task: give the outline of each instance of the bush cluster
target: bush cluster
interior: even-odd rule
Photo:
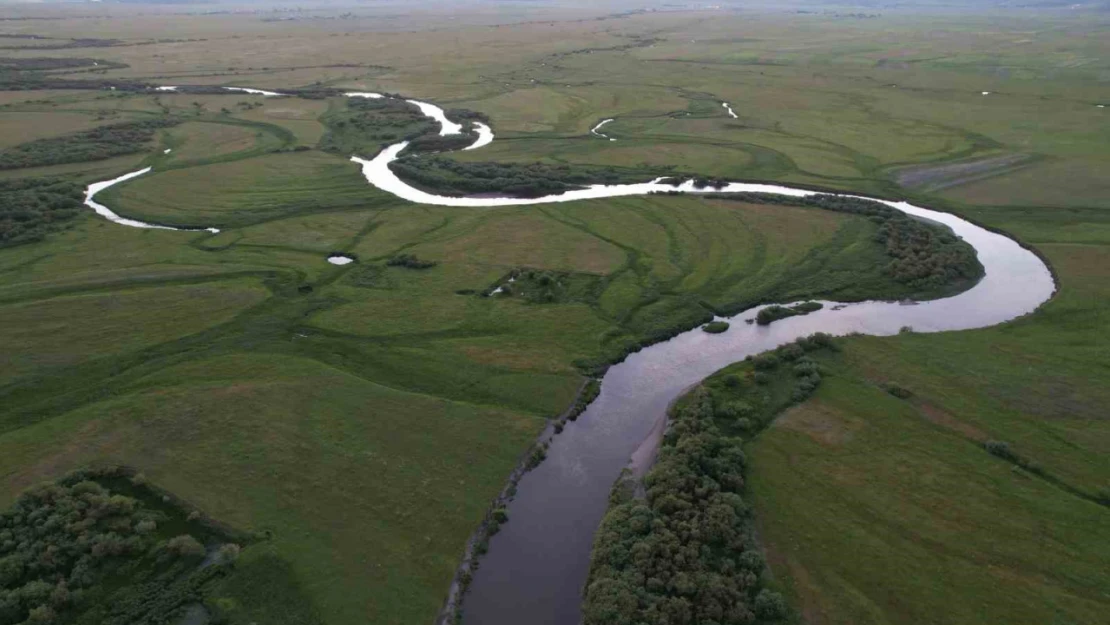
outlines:
[[[0,514],[0,625],[65,622],[105,625],[131,625],[167,622],[183,606],[200,598],[200,587],[226,570],[218,565],[204,570],[198,568],[207,550],[193,535],[163,536],[159,527],[168,520],[164,513],[147,508],[141,500],[120,494],[80,475],[59,482],[41,485],[24,492],[9,511]]]
[[[482,193],[497,193],[520,197],[536,197],[560,193],[592,184],[615,184],[642,177],[642,172],[633,176],[608,167],[591,167],[566,165],[499,163],[478,163],[462,162],[442,157],[410,157],[394,161],[390,166],[398,176],[412,184],[441,193],[459,195]]]
[[[438,129],[438,125],[422,114],[417,107],[400,99],[388,98],[376,99],[348,98],[346,110],[329,114],[322,119],[329,130],[320,141],[319,147],[326,151],[346,153],[371,152],[386,144],[403,140],[410,141],[426,135],[433,135]]]
[[[702,326],[702,330],[711,334],[718,334],[726,332],[730,327],[730,323],[723,321],[714,321]]]
[[[760,310],[757,315],[756,320],[759,325],[768,325],[778,320],[789,317],[808,314],[824,308],[822,304],[810,301],[802,303],[789,307],[778,305],[773,305]]]
[[[0,180],[0,247],[40,241],[49,233],[62,229],[67,221],[78,215],[83,205],[83,193],[81,187],[75,183],[47,178],[24,178],[22,179]]]
[[[739,493],[743,490],[745,459],[740,439],[723,435],[715,424],[712,399],[702,388],[696,398],[675,410],[656,465],[645,479],[646,499],[618,504],[607,513],[597,534],[583,610],[585,625],[734,625],[780,621],[787,613],[782,597],[762,587],[764,561],[750,530],[751,510]]]
[[[416,255],[410,254],[400,254],[392,257],[387,260],[386,265],[392,267],[400,267],[419,270],[428,269],[436,266],[438,262],[419,259]]]
[[[576,400],[574,405],[567,414],[567,420],[575,421],[588,407],[597,397],[600,393],[601,387],[601,380],[593,378],[588,381]]]
[[[885,245],[887,255],[893,259],[884,270],[895,280],[913,288],[925,290],[946,286],[956,282],[977,280],[982,277],[984,270],[971,246],[958,238],[945,227],[915,219],[900,211],[873,200],[825,194],[818,194],[802,197],[791,197],[761,193],[739,193],[735,194],[710,194],[712,198],[766,204],[812,206],[834,211],[865,216],[879,225],[875,240]]]
[[[143,151],[158,130],[178,124],[179,119],[165,118],[119,123],[61,136],[35,140],[0,151],[0,169],[11,169],[100,160]]]
[[[763,586],[764,561],[753,534],[752,513],[742,497],[746,466],[740,439],[731,433],[755,434],[776,413],[799,399],[799,393],[811,393],[821,381],[819,366],[812,357],[816,351],[837,349],[828,334],[818,333],[758,356],[711,379],[677,403],[656,464],[644,479],[646,497],[637,500],[627,474],[623,474],[610,497],[611,506],[596,535],[583,611],[585,625],[726,625],[781,622],[789,613],[783,597]]]

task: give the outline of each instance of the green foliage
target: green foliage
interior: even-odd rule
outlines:
[[[729,322],[721,321],[714,321],[702,326],[702,330],[711,334],[718,334],[726,332],[730,326]]]
[[[765,424],[792,401],[803,385],[811,392],[820,381],[817,364],[805,354],[830,349],[830,337],[819,333],[719,372],[677,403],[656,464],[645,478],[646,500],[633,499],[623,476],[610,499],[611,506],[596,536],[584,608],[586,625],[678,623],[774,623],[788,617],[789,610],[781,595],[763,587],[764,560],[752,532],[752,513],[742,497],[747,464],[738,433],[754,434],[758,423]],[[761,385],[747,381],[753,374],[767,378]],[[764,363],[765,372],[754,372],[755,362]],[[779,364],[794,361],[791,369]]]
[[[619,504],[607,513],[597,534],[583,610],[586,625],[690,623],[720,623],[726,625],[753,623],[756,598],[761,588],[759,573],[736,567],[736,557],[757,548],[749,527],[750,512],[741,495],[745,462],[740,439],[723,435],[714,423],[712,400],[703,389],[695,397],[675,410],[658,461],[645,480],[647,499]]]
[[[789,317],[807,314],[823,308],[823,304],[812,302],[805,302],[789,307],[778,305],[772,305],[760,310],[757,316],[756,320],[759,325],[768,325],[778,320]]]
[[[0,151],[0,169],[11,169],[101,160],[145,150],[157,131],[178,124],[179,120],[168,118],[160,118],[114,124],[57,137],[39,139]]]
[[[329,130],[321,139],[319,146],[322,150],[344,154],[373,154],[386,145],[405,140],[411,140],[437,132],[438,124],[421,113],[417,107],[402,100],[391,98],[374,99],[360,98],[347,98],[345,109],[327,114],[321,119]]]
[[[798,198],[759,193],[741,193],[737,194],[712,194],[713,198],[764,204],[812,206],[844,213],[866,216],[880,226],[874,239],[885,246],[887,255],[893,258],[886,268],[887,274],[897,281],[915,289],[930,290],[957,287],[961,289],[981,278],[983,274],[983,268],[971,246],[958,238],[943,226],[915,219],[900,211],[873,200],[824,194],[819,194]]]
[[[67,221],[78,215],[82,207],[83,195],[81,187],[71,182],[45,178],[25,178],[21,179],[0,180],[0,247],[39,241],[49,233],[62,229]]]
[[[436,266],[438,264],[434,261],[421,260],[416,256],[412,254],[400,254],[390,258],[386,264],[391,267],[400,267],[419,270],[428,269]]]
[[[913,392],[894,382],[888,382],[883,385],[884,390],[890,394],[900,399],[908,399],[913,396]]]
[[[601,379],[591,378],[586,384],[577,398],[574,405],[569,411],[567,415],[567,419],[573,421],[577,419],[597,397],[600,393],[601,387]]]
[[[538,443],[534,445],[529,453],[525,463],[525,469],[530,470],[537,467],[546,459],[547,455],[548,443]]]
[[[497,193],[519,197],[535,197],[560,193],[592,184],[614,184],[641,180],[646,174],[642,171],[625,171],[610,167],[552,165],[540,163],[524,164],[488,162],[484,163],[463,162],[444,157],[410,156],[394,161],[389,167],[401,178],[417,186],[450,195],[463,195],[481,193]]]
[[[484,292],[488,295],[499,288],[501,294],[518,295],[533,304],[549,304],[579,302],[596,305],[600,293],[603,289],[602,278],[596,275],[577,272],[529,269],[513,269],[507,276],[503,277]]]
[[[226,571],[220,565],[197,570],[207,550],[194,535],[182,534],[163,542],[157,530],[160,521],[167,521],[167,526],[181,527],[164,512],[144,504],[142,499],[126,495],[77,473],[57,483],[44,484],[25,491],[9,511],[0,514],[0,624],[69,622],[91,625],[133,625],[163,623],[186,604],[200,600],[202,587]]]

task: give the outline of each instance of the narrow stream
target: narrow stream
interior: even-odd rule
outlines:
[[[555,439],[544,462],[520,480],[517,494],[508,511],[510,520],[490,542],[490,549],[475,574],[464,604],[466,625],[579,625],[582,594],[594,533],[605,510],[609,490],[630,457],[660,419],[667,405],[686,389],[726,365],[816,332],[843,335],[856,332],[881,336],[897,334],[904,326],[923,333],[990,327],[1031,312],[1050,298],[1056,288],[1050,271],[1036,255],[1005,236],[987,230],[951,214],[924,209],[905,202],[882,201],[897,210],[946,225],[976,249],[985,277],[970,290],[948,298],[919,303],[871,302],[848,304],[825,302],[825,308],[809,315],[788,318],[767,326],[744,323],[759,312],[755,308],[733,317],[730,331],[714,336],[696,329],[640,351],[607,371],[599,398]],[[440,196],[411,187],[390,171],[389,164],[398,158],[408,143],[399,143],[385,149],[372,159],[354,158],[370,185],[415,203],[463,207],[518,206],[635,195],[677,190],[688,193],[760,192],[802,197],[816,192],[777,185],[732,183],[721,189],[697,189],[690,180],[676,188],[659,180],[638,184],[600,185],[539,198]],[[147,169],[89,186],[86,204],[114,222],[129,226],[165,228],[122,218],[92,200],[97,191],[146,173]],[[448,120],[440,107],[410,100],[442,125],[440,135],[461,132],[461,126]],[[493,142],[493,132],[482,124],[474,149]],[[378,94],[349,93],[351,97],[383,97]]]
[[[87,187],[84,204],[103,217],[116,224],[132,227],[148,229],[157,229],[177,231],[206,231],[212,233],[219,233],[219,229],[211,227],[205,228],[180,228],[143,222],[138,220],[122,217],[93,199],[96,194],[110,187],[130,180],[150,172],[152,168],[147,168],[126,174],[110,180],[93,183]]]
[[[616,139],[612,138],[605,134],[600,131],[606,125],[616,120],[611,118],[609,119],[605,119],[600,122],[594,127],[590,130],[591,134],[610,141],[616,141]]]

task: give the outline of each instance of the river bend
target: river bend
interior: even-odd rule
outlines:
[[[667,406],[687,388],[729,364],[813,333],[891,335],[908,326],[917,332],[941,332],[993,326],[1032,312],[1053,295],[1056,286],[1049,270],[1039,257],[1013,240],[948,213],[933,211],[904,202],[881,200],[884,204],[914,216],[942,223],[974,247],[985,270],[982,280],[965,292],[947,298],[918,303],[868,302],[845,304],[825,302],[825,308],[811,314],[780,320],[769,326],[744,323],[757,315],[758,307],[734,316],[729,332],[713,335],[695,329],[634,354],[606,372],[600,396],[552,442],[545,462],[522,478],[508,512],[510,520],[490,542],[490,549],[475,574],[464,604],[466,625],[578,625],[593,536],[606,508],[608,492],[629,458],[664,413]],[[476,197],[443,196],[414,188],[397,177],[389,167],[408,145],[399,142],[369,159],[354,157],[369,184],[414,203],[461,207],[522,206],[647,194],[653,192],[717,193],[758,192],[803,197],[815,191],[770,184],[730,183],[722,189],[697,189],[691,180],[676,188],[659,180],[636,184],[598,185],[540,198]],[[115,223],[127,226],[165,228],[120,217],[92,199],[96,192],[146,173],[148,169],[88,187],[86,204]],[[431,104],[409,100],[441,125],[440,135],[461,133],[462,126],[447,119],[442,109]],[[477,149],[495,140],[491,128],[475,125],[480,138],[466,149]],[[384,97],[369,93],[349,93],[351,97]]]

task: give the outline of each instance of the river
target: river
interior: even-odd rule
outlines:
[[[943,224],[974,247],[985,270],[984,278],[968,291],[948,298],[919,303],[867,302],[845,305],[826,301],[824,309],[807,315],[783,319],[769,326],[745,323],[759,311],[751,309],[729,319],[733,327],[726,333],[714,335],[695,329],[632,355],[606,372],[600,396],[551,443],[545,462],[522,478],[508,510],[510,520],[490,542],[490,550],[475,573],[463,605],[466,625],[578,625],[593,536],[606,507],[609,490],[628,460],[665,411],[667,405],[689,387],[731,363],[813,333],[891,335],[908,326],[917,332],[937,332],[989,327],[1032,312],[1053,295],[1056,286],[1049,270],[1039,257],[1006,236],[986,230],[956,216],[900,202],[882,200],[887,205],[911,215]],[[442,196],[416,189],[395,176],[389,166],[408,145],[400,142],[383,150],[371,160],[354,157],[370,185],[415,203],[462,207],[520,206],[634,195],[676,190],[688,193],[760,192],[802,197],[816,192],[778,185],[731,183],[721,189],[697,189],[690,180],[676,188],[659,180],[637,184],[599,185],[541,198],[475,197]],[[158,227],[120,217],[92,200],[96,191],[143,174],[146,170],[88,187],[87,204],[117,223],[141,227]],[[442,125],[440,134],[457,134],[463,127],[448,120],[437,106],[409,100]],[[483,124],[473,149],[493,142],[493,131]],[[378,94],[351,93],[351,97],[382,97]]]

